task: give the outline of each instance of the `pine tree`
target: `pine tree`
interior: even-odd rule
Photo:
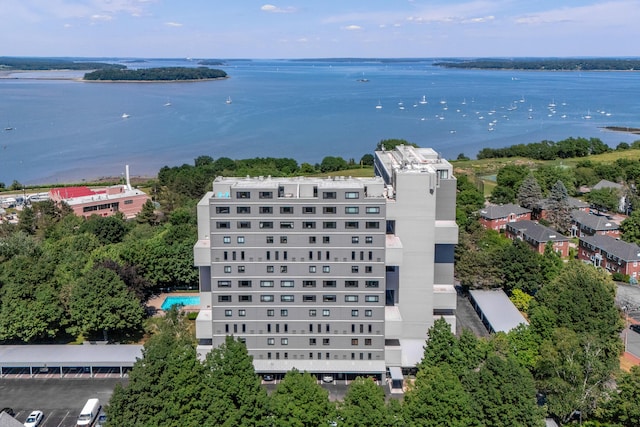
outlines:
[[[530,173],[524,180],[520,186],[518,190],[517,197],[518,202],[521,206],[529,209],[533,209],[539,206],[540,201],[542,197],[542,191],[540,186],[535,177]]]
[[[568,200],[568,192],[563,182],[558,180],[551,190],[548,200],[548,206],[547,219],[551,224],[555,228],[562,233],[565,233],[569,230],[571,221],[570,214],[570,210]]]

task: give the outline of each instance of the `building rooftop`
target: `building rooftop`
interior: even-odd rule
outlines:
[[[105,201],[143,195],[147,195],[140,190],[131,188],[125,185],[118,185],[99,190],[94,190],[87,187],[69,187],[55,188],[51,189],[49,193],[52,198],[65,201],[70,206],[104,200]]]
[[[618,190],[624,189],[624,186],[620,184],[606,180],[602,179],[604,180],[599,181],[599,182],[591,188],[594,190],[598,190],[606,188],[620,189]]]
[[[605,216],[601,215],[597,215],[581,211],[572,211],[571,214],[572,220],[578,224],[582,225],[596,231],[613,230],[619,229],[618,224],[613,221]]]
[[[589,203],[580,200],[574,197],[569,196],[567,200],[570,209],[584,209],[590,207]],[[540,200],[539,207],[544,210],[548,210],[549,201],[548,197]]]
[[[531,213],[531,210],[514,204],[508,203],[510,204],[498,205],[490,205],[478,211],[479,215],[483,218],[490,219],[490,220],[495,219],[505,218],[511,215],[519,215],[529,213]]]
[[[522,234],[540,243],[544,243],[549,241],[553,241],[557,242],[562,241],[567,241],[570,239],[557,231],[548,227],[539,224],[533,221],[527,220],[522,221],[507,223],[507,229],[511,228],[512,229],[518,231]]]
[[[528,323],[521,313],[517,309],[502,290],[469,290],[470,294],[493,331],[498,332],[508,332],[516,327],[520,324],[528,325]]]
[[[414,173],[429,172],[434,172],[439,169],[445,169],[452,172],[452,165],[446,160],[441,158],[439,154],[431,148],[421,148],[405,145],[398,145],[394,150],[388,151],[377,151],[378,156],[388,170],[398,170],[404,172]]]
[[[634,243],[630,243],[605,235],[597,235],[593,236],[588,236],[580,237],[580,240],[606,252],[624,261],[636,261],[640,260],[640,246]]]

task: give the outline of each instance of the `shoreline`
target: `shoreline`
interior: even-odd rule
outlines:
[[[609,131],[626,133],[636,135],[640,135],[640,128],[633,127],[627,126],[605,126],[600,128]]]
[[[161,80],[85,80],[84,77],[66,76],[55,76],[56,73],[64,74],[62,73],[78,72],[78,70],[61,69],[57,70],[6,70],[0,70],[0,79],[13,80],[37,80],[74,81],[84,83],[183,83],[190,83],[221,80],[228,79],[229,76],[223,77],[200,79]],[[20,76],[20,74],[28,74],[35,74],[35,76],[29,77]],[[82,70],[81,72],[85,74],[94,70]],[[43,76],[37,76],[37,74],[43,74]],[[51,74],[45,76],[44,74]]]

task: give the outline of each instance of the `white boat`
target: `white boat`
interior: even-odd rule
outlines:
[[[231,104],[232,102],[231,97],[228,97],[226,101],[224,102],[227,104]]]
[[[173,105],[170,103],[172,102],[167,102],[163,105],[166,107]]]
[[[420,99],[419,104],[423,104],[423,105],[428,103],[426,99],[426,97],[427,96],[423,95],[421,101]]]
[[[129,118],[130,116],[129,114],[125,113],[123,113],[121,117],[124,119]]]
[[[588,110],[587,114],[584,116],[582,117],[586,120],[588,120],[592,118],[592,117],[589,110]]]
[[[381,105],[380,101],[379,101],[375,108],[378,109],[382,109],[382,105]]]

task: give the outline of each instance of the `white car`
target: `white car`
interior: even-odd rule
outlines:
[[[25,427],[36,427],[40,425],[43,419],[43,412],[39,410],[33,410],[29,415],[26,420],[24,424]]]

